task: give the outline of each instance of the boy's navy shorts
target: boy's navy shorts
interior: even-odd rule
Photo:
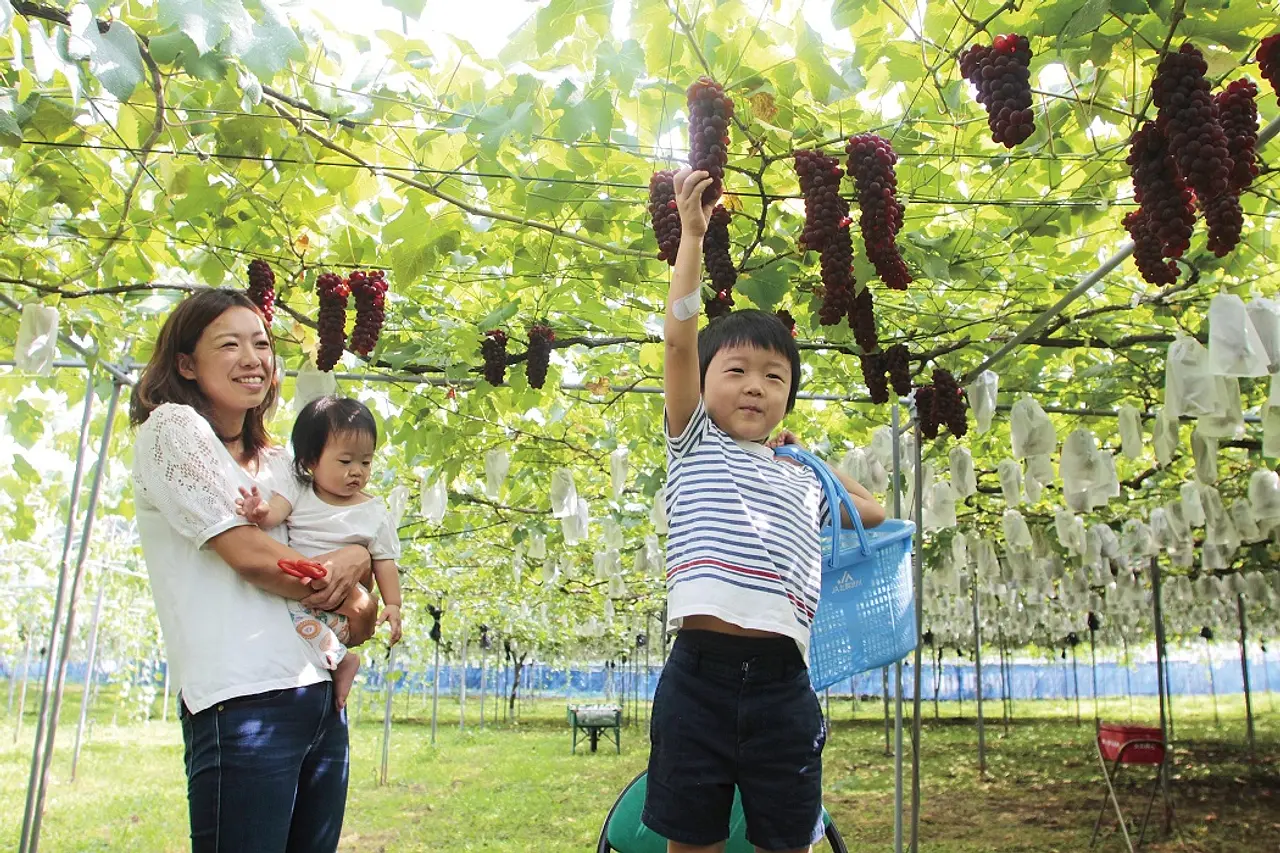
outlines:
[[[796,643],[790,638],[745,638],[711,632],[685,630],[678,633],[656,690],[651,721],[651,749],[643,824],[661,836],[685,845],[711,845],[727,839],[735,784],[740,791],[750,843],[768,852],[808,847],[824,835],[821,798],[821,755],[826,737],[826,725],[805,664]]]

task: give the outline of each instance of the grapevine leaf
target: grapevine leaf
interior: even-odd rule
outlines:
[[[234,30],[241,34],[248,34],[252,28],[252,21],[245,10],[242,0],[167,0],[157,6],[158,23],[166,30],[179,30],[190,37],[199,54],[207,54],[224,41]]]

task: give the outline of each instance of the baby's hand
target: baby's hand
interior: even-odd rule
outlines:
[[[236,512],[253,524],[261,526],[268,516],[271,507],[262,497],[257,487],[255,486],[250,489],[240,488],[241,497],[236,499]]]
[[[379,626],[385,623],[389,624],[391,629],[390,645],[393,646],[401,640],[402,636],[402,621],[401,617],[400,606],[396,605],[385,605],[382,613],[379,618],[378,623]]]

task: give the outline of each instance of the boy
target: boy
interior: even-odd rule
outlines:
[[[822,836],[821,759],[826,729],[804,660],[820,589],[820,522],[827,505],[813,471],[774,457],[772,447],[797,442],[793,434],[775,431],[794,403],[799,383],[800,355],[790,333],[778,318],[761,311],[734,311],[697,333],[702,244],[713,205],[701,203],[709,174],[684,168],[673,178],[682,231],[667,304],[664,381],[668,468],[665,498],[670,527],[667,555],[669,624],[679,630],[655,695],[646,801],[641,820],[668,841],[668,853],[715,853],[724,847],[735,786],[741,791],[749,841],[760,851],[806,851]],[[840,474],[866,526],[879,525],[885,512],[865,488]]]

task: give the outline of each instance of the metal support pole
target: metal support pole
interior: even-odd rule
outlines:
[[[109,574],[104,571],[100,580],[93,615],[87,655],[87,666],[74,745],[70,777],[71,781],[75,781],[84,730],[86,724],[91,693],[95,678],[97,644],[99,633],[101,613]]]
[[[1250,754],[1255,755],[1255,733],[1250,678],[1247,651],[1247,618],[1244,594],[1237,594],[1237,601],[1240,630],[1241,663],[1246,707],[1247,733]]]
[[[940,646],[935,649],[934,683],[933,702],[935,713],[935,720],[940,720],[940,711],[939,696],[942,684],[943,678],[942,650]]]
[[[1090,639],[1092,682],[1092,691],[1095,714],[1095,724],[1100,721],[1100,713],[1098,691],[1097,666],[1096,653],[1096,629],[1090,628],[1089,635]]]
[[[903,731],[902,661],[894,662],[895,689],[894,694],[894,756],[895,760],[894,817],[894,853],[902,853],[904,837],[904,802]],[[894,518],[902,518],[901,481],[901,455],[899,422],[900,416],[899,404],[895,402],[891,409],[892,443],[892,498]]]
[[[1165,828],[1167,833],[1171,823],[1172,816],[1168,807],[1168,789],[1169,769],[1173,756],[1170,731],[1166,714],[1166,704],[1168,688],[1166,681],[1165,660],[1166,656],[1161,581],[1161,573],[1158,557],[1152,557],[1150,565],[1152,578],[1154,617],[1154,625],[1156,636],[1157,668],[1157,683],[1160,708],[1160,724],[1167,753],[1166,759],[1160,766],[1160,774],[1159,783],[1164,793],[1165,811]]]
[[[980,777],[985,779],[986,768],[982,673],[981,654],[981,634],[979,616],[979,588],[975,566],[972,588],[972,601],[974,640],[974,649],[977,715],[978,751]]]
[[[643,695],[645,702],[644,724],[648,728],[651,710],[649,687],[651,672],[650,655],[651,639],[653,635],[650,628],[650,615],[646,614],[645,619],[645,669]],[[568,666],[566,663],[566,680],[569,676]]]
[[[24,648],[22,654],[14,659],[14,664],[9,681],[6,715],[11,715],[13,711],[13,702],[18,679],[18,661],[19,657],[25,661],[29,661],[29,657],[33,632],[28,628],[24,628],[23,632],[25,636]],[[24,682],[26,677],[26,673],[24,668],[23,673]]]
[[[884,726],[885,742],[884,753],[887,758],[893,756],[891,739],[892,737],[892,728],[890,708],[889,683],[889,667],[886,666],[882,668],[882,684],[884,719]]]
[[[1269,678],[1269,664],[1265,642],[1261,643],[1262,659],[1262,668],[1264,683],[1264,690],[1267,694],[1269,710],[1274,711],[1274,703]]]
[[[16,720],[13,739],[15,744],[19,741],[24,716],[26,695],[29,679],[29,671],[32,648],[32,632],[28,630],[24,654],[24,660],[22,670],[22,683],[19,693],[18,712]]]
[[[1004,735],[1008,737],[1009,727],[1009,712],[1008,703],[1009,687],[1006,666],[1006,652],[1004,638],[1001,630],[998,637],[1000,658],[1002,721]]]
[[[380,786],[388,785],[389,757],[394,689],[394,684],[392,677],[396,650],[394,646],[390,650],[384,678],[386,694],[384,708],[383,735],[379,781]]]
[[[113,385],[104,421],[102,438],[86,508],[79,551],[68,595],[66,619],[58,661],[54,695],[50,707],[46,746],[44,751],[28,849],[29,853],[36,853],[39,847],[39,838],[49,777],[72,645],[75,638],[77,607],[85,574],[94,521],[104,473],[109,458],[112,433],[123,385],[117,381]]]
[[[77,456],[69,497],[69,505],[61,555],[59,576],[51,619],[40,711],[38,716],[19,847],[19,853],[34,853],[33,838],[39,834],[35,830],[35,815],[42,785],[44,760],[43,754],[50,710],[49,706],[54,688],[55,669],[52,664],[61,636],[62,621],[67,595],[67,581],[71,568],[69,560],[84,473],[84,465],[88,450],[92,407],[95,394],[93,372],[87,374],[84,403]]]
[[[440,658],[440,641],[435,642],[432,696],[431,730],[430,741],[431,745],[435,746],[437,737],[438,704],[439,692]]]
[[[480,680],[480,727],[483,731],[486,722],[485,717],[486,685],[486,676],[487,654],[482,647],[481,657]]]
[[[1206,657],[1206,663],[1209,681],[1214,712],[1215,727],[1220,727],[1220,712],[1217,693],[1211,644],[1209,639],[1205,637]]]
[[[1009,655],[1006,666],[1007,672],[1007,693],[1008,717],[1010,724],[1013,722],[1014,716],[1013,677],[1013,672],[1012,668],[1014,664],[1011,655]]]
[[[460,731],[465,731],[466,725],[466,705],[467,683],[467,659],[468,643],[469,637],[466,626],[464,625],[462,635],[461,664],[461,675],[459,699],[460,707]]]
[[[921,686],[923,631],[923,476],[922,453],[923,438],[919,420],[913,416],[914,426],[913,494],[914,504],[914,517],[917,527],[916,538],[913,549],[913,591],[915,599],[916,639],[913,661],[912,777],[910,850],[914,853],[918,850],[921,793],[920,772],[921,748]],[[895,431],[895,447],[898,446],[898,435]]]
[[[14,658],[8,681],[6,715],[7,716],[11,715],[13,710],[13,701],[17,680],[18,662],[22,655],[17,653]]]
[[[1070,643],[1071,653],[1071,664],[1073,680],[1076,712],[1076,720],[1077,726],[1081,725],[1082,720],[1081,715],[1077,660],[1076,643]]]

